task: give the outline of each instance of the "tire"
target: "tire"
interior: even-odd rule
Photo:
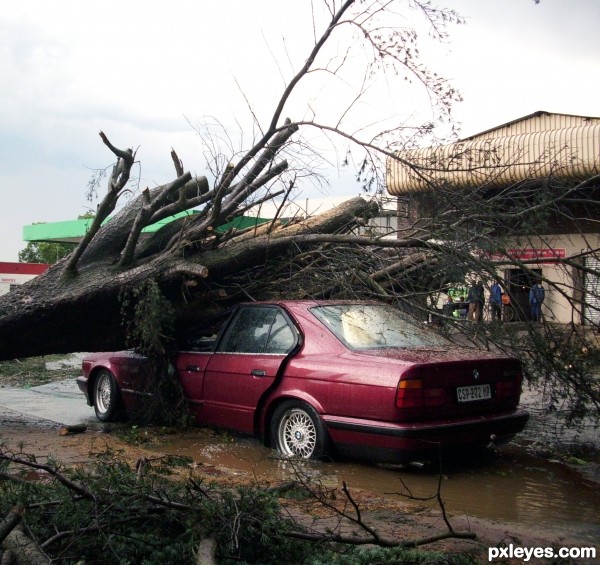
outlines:
[[[121,404],[120,394],[114,377],[110,371],[104,369],[99,372],[94,380],[93,387],[93,403],[97,419],[103,422],[109,422],[116,421]]]
[[[271,421],[271,434],[272,444],[279,453],[286,457],[293,457],[303,459],[317,459],[323,457],[327,452],[327,432],[317,412],[308,404],[298,401],[286,401],[277,407]]]

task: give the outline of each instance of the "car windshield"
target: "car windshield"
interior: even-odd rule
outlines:
[[[404,348],[447,347],[448,343],[443,338],[427,328],[420,326],[418,321],[412,319],[395,308],[387,305],[367,304],[340,304],[314,307],[310,311],[341,340],[349,349]]]

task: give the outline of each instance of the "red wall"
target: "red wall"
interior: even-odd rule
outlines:
[[[46,264],[26,263],[0,262],[0,273],[5,274],[39,275],[45,271],[50,265]]]

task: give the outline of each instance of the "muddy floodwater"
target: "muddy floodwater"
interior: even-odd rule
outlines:
[[[445,462],[442,472],[441,493],[448,512],[490,520],[501,524],[526,526],[528,532],[544,531],[556,534],[556,541],[566,537],[596,544],[600,538],[600,494],[597,486],[563,464],[534,457],[521,448],[506,446],[496,453],[478,452]],[[275,453],[254,440],[209,433],[191,433],[166,440],[160,444],[160,452],[189,457],[199,463],[254,474],[258,480],[283,481],[293,479],[298,471],[329,487],[341,486],[345,481],[351,489],[359,489],[378,494],[398,497],[410,494],[422,499],[436,494],[439,474],[433,467],[416,468],[388,467],[351,461],[293,463],[278,459]],[[430,501],[428,505],[434,506],[436,501]]]
[[[467,453],[444,461],[441,470],[441,495],[448,513],[486,520],[534,535],[540,532],[553,534],[558,543],[561,539],[576,540],[597,545],[600,541],[600,463],[586,465],[576,457],[571,457],[575,465],[566,465],[563,456],[574,447],[587,445],[596,453],[600,452],[599,430],[593,422],[585,420],[570,429],[564,427],[565,414],[559,409],[547,410],[545,400],[538,391],[524,390],[522,405],[532,414],[526,428],[513,443],[499,449]],[[422,468],[383,466],[348,460],[296,463],[279,459],[275,453],[254,440],[235,438],[206,431],[166,440],[159,450],[188,457],[205,464],[252,473],[259,479],[283,481],[293,479],[295,473],[302,472],[330,487],[346,482],[351,489],[358,489],[382,495],[401,497],[409,503],[408,495],[420,499],[434,496],[437,490],[440,465],[429,465]],[[540,454],[540,446],[550,447],[555,455]],[[433,499],[428,504],[433,507],[437,504]],[[422,505],[423,500],[413,502]]]
[[[523,397],[523,404],[533,415],[525,431],[518,436],[517,443],[506,446],[495,452],[472,452],[442,463],[441,494],[449,514],[494,522],[504,531],[522,532],[534,536],[542,532],[557,542],[563,540],[597,545],[600,539],[600,493],[598,473],[582,473],[597,468],[592,465],[568,466],[545,455],[539,457],[536,445],[554,442],[555,453],[560,453],[560,442],[593,443],[598,452],[598,429],[590,423],[581,423],[568,435],[562,427],[560,411],[547,412],[542,399],[526,392]],[[273,451],[262,446],[258,441],[203,429],[191,429],[180,434],[163,436],[154,446],[157,453],[185,456],[200,464],[226,470],[228,474],[253,474],[258,481],[283,482],[296,478],[296,473],[302,473],[330,488],[341,486],[344,481],[349,488],[405,500],[410,504],[436,506],[436,502],[410,501],[405,496],[425,498],[435,495],[439,476],[436,467],[412,468],[387,467],[347,460],[293,463],[279,459]],[[0,421],[10,422],[19,414],[46,421],[71,424],[87,423],[90,434],[102,434],[104,427],[94,417],[93,409],[87,405],[72,379],[28,389],[2,388],[0,396],[0,407],[9,411]],[[80,442],[86,442],[86,435],[81,435]]]

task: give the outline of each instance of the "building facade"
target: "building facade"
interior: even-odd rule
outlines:
[[[50,265],[44,264],[24,263],[0,262],[0,296],[9,292],[15,287],[22,284],[43,273]]]
[[[420,193],[430,194],[430,200],[435,198],[436,191],[445,188],[470,190],[485,185],[492,195],[509,187],[526,186],[529,194],[549,178],[559,181],[567,187],[600,174],[600,118],[538,111],[451,144],[398,153],[402,160],[421,166],[413,169],[398,160],[388,159],[386,175],[388,193],[398,197],[404,209],[411,202],[418,202]],[[497,274],[513,303],[515,320],[529,320],[529,290],[537,279],[547,282],[547,292],[541,315],[549,321],[600,326],[600,225],[594,207],[580,206],[566,221],[557,214],[548,224],[548,233],[528,233],[522,230],[501,256],[491,258],[499,262]],[[597,202],[600,191],[600,182],[594,180],[589,187],[589,198]],[[420,212],[416,204],[409,215],[413,223]]]

